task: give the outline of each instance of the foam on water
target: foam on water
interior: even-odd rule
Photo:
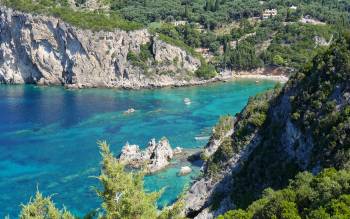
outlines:
[[[202,147],[207,142],[194,137],[209,135],[211,128],[217,121],[220,115],[237,113],[243,108],[249,97],[274,86],[274,82],[266,81],[256,84],[254,80],[245,80],[227,83],[220,83],[202,87],[193,87],[170,89],[127,91],[104,89],[66,90],[59,87],[9,86],[0,85],[0,219],[9,214],[13,219],[18,215],[21,203],[26,203],[35,192],[37,187],[46,195],[54,194],[53,199],[60,208],[64,204],[68,209],[79,215],[99,206],[99,201],[90,186],[98,186],[98,181],[92,177],[98,175],[100,160],[96,140],[105,140],[109,142],[114,153],[118,154],[126,141],[143,146],[152,138],[168,137],[173,147],[179,146],[187,148]],[[194,167],[195,171],[189,175],[180,177],[176,176],[181,164],[177,164],[160,173],[145,178],[145,186],[147,190],[152,191],[165,187],[165,191],[159,202],[160,206],[166,205],[175,199],[199,172],[199,167]],[[127,115],[122,113],[129,108],[134,108],[137,112]],[[185,105],[183,99],[188,97],[191,101],[190,105]]]

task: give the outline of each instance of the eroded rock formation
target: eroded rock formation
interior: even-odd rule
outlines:
[[[23,13],[3,7],[0,10],[0,83],[17,84],[30,83],[48,85],[64,85],[75,88],[88,87],[110,87],[139,88],[143,87],[178,86],[194,83],[198,83],[199,79],[194,79],[189,73],[195,71],[200,65],[200,60],[192,56],[182,49],[164,42],[155,35],[150,34],[146,29],[131,31],[116,30],[112,31],[100,31],[84,30],[70,25],[57,18]],[[140,54],[141,46],[149,43],[152,57],[144,63],[146,67],[142,67],[128,60],[128,53]]]
[[[153,173],[158,171],[164,168],[170,164],[170,160],[172,159],[174,154],[169,142],[166,138],[162,138],[158,143],[153,139],[149,142],[147,148],[142,151],[138,145],[130,145],[128,142],[123,148],[119,160],[123,163],[134,168],[138,168],[145,167],[146,172]]]

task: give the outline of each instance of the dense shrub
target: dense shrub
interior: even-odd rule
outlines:
[[[214,66],[209,64],[202,64],[202,65],[198,70],[197,69],[195,73],[197,77],[205,79],[209,79],[214,77],[218,74],[217,73]]]
[[[350,82],[350,60],[349,41],[343,39],[326,52],[317,56],[313,61],[312,64],[296,75],[289,83],[290,86],[296,85],[298,90],[291,101],[293,106],[292,117],[304,132],[311,132],[314,138],[315,144],[312,160],[313,164],[320,163],[328,167],[334,166],[339,167],[346,167],[350,165],[348,161],[350,157],[350,153],[349,149],[350,141],[348,134],[350,130],[350,108],[349,104],[344,104],[342,95],[346,90]]]
[[[298,219],[305,218],[310,219],[333,218],[350,218],[350,172],[347,170],[336,171],[335,169],[326,169],[316,176],[313,176],[311,173],[305,172],[298,174],[289,184],[289,186],[281,190],[274,191],[271,189],[266,189],[261,199],[258,200],[249,205],[245,211],[241,209],[230,211],[221,216],[217,219],[229,219],[233,218],[242,219],[254,219],[252,218],[267,219],[275,218],[284,219]]]
[[[32,198],[29,203],[25,205],[22,206],[22,209],[19,216],[20,219],[47,219],[45,218],[52,219],[74,219],[75,217],[70,213],[64,209],[62,210],[57,209],[52,201],[50,197],[43,197],[43,196],[38,190],[35,196],[33,200]]]

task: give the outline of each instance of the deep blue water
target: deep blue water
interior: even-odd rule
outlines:
[[[96,140],[107,140],[111,145],[112,151],[117,155],[126,141],[143,146],[152,138],[160,138],[166,135],[173,147],[179,146],[187,148],[202,147],[207,142],[194,140],[196,136],[208,136],[212,127],[222,114],[235,114],[243,108],[249,97],[274,86],[274,82],[268,81],[263,81],[257,84],[252,80],[243,80],[226,83],[221,83],[200,87],[132,91],[105,89],[66,90],[59,87],[14,86],[0,85],[0,217],[1,218],[8,214],[13,218],[17,217],[21,203],[26,203],[35,192],[37,188],[46,195],[54,194],[53,199],[59,208],[64,204],[71,211],[79,215],[99,206],[99,201],[91,187],[98,186],[98,181],[90,176],[98,176],[100,159]],[[156,175],[146,177],[145,182],[146,189],[151,191],[166,187],[164,194],[159,201],[160,206],[172,202],[198,172],[198,168],[190,175],[181,178],[176,175],[179,167],[176,165]],[[134,114],[124,116],[123,112],[131,107],[137,110]],[[182,100],[187,97],[192,100],[192,105],[185,105]]]

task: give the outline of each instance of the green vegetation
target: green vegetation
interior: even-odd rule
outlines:
[[[203,64],[204,63],[205,63],[201,55],[196,52],[195,51],[193,48],[186,44],[181,40],[174,38],[168,36],[163,34],[159,34],[159,39],[160,39],[165,42],[172,45],[179,47],[183,49],[187,52],[193,56],[199,58]]]
[[[218,74],[217,73],[214,66],[206,64],[202,64],[200,67],[195,73],[197,77],[205,79],[209,79],[214,77]]]
[[[234,152],[234,150],[232,146],[232,141],[231,136],[228,136],[223,139],[219,147],[215,153],[207,160],[207,164],[206,175],[211,177],[216,178],[221,170],[223,170],[221,164],[225,163],[227,161],[233,156]]]
[[[266,188],[280,189],[288,186],[288,180],[294,178],[300,171],[305,170],[316,172],[325,168],[334,167],[338,169],[348,168],[350,154],[349,143],[350,111],[349,104],[346,99],[349,83],[350,61],[350,39],[349,34],[345,34],[345,38],[340,39],[325,52],[321,52],[301,71],[293,76],[280,93],[276,93],[258,104],[259,102],[249,102],[246,108],[238,117],[238,121],[235,125],[235,132],[233,136],[233,148],[243,148],[255,138],[259,139],[255,148],[244,163],[238,173],[233,176],[231,198],[239,208],[247,208],[254,200],[258,199]],[[295,130],[291,125],[290,118],[294,126],[299,128],[301,141],[295,141],[292,145],[288,145],[289,137],[286,130]],[[235,214],[242,214],[238,210]],[[306,146],[310,151],[305,151]],[[293,153],[301,153],[294,156]]]
[[[201,154],[202,158],[207,161],[207,168],[206,173],[211,176],[214,177],[219,173],[221,168],[220,165],[224,162],[228,160],[233,154],[233,149],[231,145],[232,144],[231,140],[231,136],[224,136],[232,129],[233,129],[234,122],[234,118],[232,116],[228,115],[226,116],[221,116],[218,122],[214,128],[213,129],[212,137],[213,139],[211,140],[221,141],[221,143],[217,151],[214,155],[210,157],[206,157],[205,153]]]
[[[242,0],[231,1],[225,0],[177,0],[173,1],[167,0],[107,0],[111,5],[113,10],[118,12],[127,19],[146,24],[163,20],[171,21],[176,20],[187,20],[190,22],[197,22],[201,24],[206,28],[213,29],[227,23],[246,18],[255,17],[261,17],[263,9],[272,8],[276,8],[281,12],[281,16],[287,17],[292,22],[302,14],[309,14],[314,17],[332,24],[345,25],[349,23],[347,9],[350,4],[348,0],[339,2],[318,0],[314,1],[294,0],[286,1],[272,0],[264,1],[264,4],[260,4],[258,0],[250,0],[246,1]],[[288,8],[292,5],[297,5],[298,9],[294,11]]]
[[[259,94],[254,97],[249,98],[248,103],[245,108],[241,113],[236,115],[237,121],[235,124],[235,130],[232,136],[225,137],[220,145],[218,149],[211,157],[207,158],[207,167],[206,174],[209,176],[216,177],[222,167],[222,165],[230,159],[234,153],[237,153],[251,141],[253,134],[257,132],[264,124],[266,120],[267,115],[269,108],[269,101],[276,97],[279,93],[282,87],[278,84],[275,88],[269,91]],[[226,132],[233,127],[233,118],[230,116],[224,116],[226,117],[221,117],[217,125],[215,126],[213,135],[214,139],[219,139],[223,138]]]
[[[62,210],[58,210],[54,205],[50,197],[43,197],[43,196],[38,190],[33,200],[31,199],[29,203],[27,205],[23,205],[22,208],[21,212],[19,216],[20,219],[70,219],[74,219],[74,216],[70,213],[64,209]]]
[[[334,166],[338,168],[349,167],[350,149],[349,151],[350,140],[348,136],[350,129],[350,108],[349,104],[339,104],[345,97],[340,95],[347,89],[350,78],[350,38],[348,34],[346,39],[342,39],[329,50],[319,55],[302,71],[295,75],[289,83],[289,86],[297,86],[298,91],[291,99],[293,109],[291,113],[294,120],[304,132],[311,132],[314,138],[315,144],[313,152],[312,163],[315,164],[321,162],[324,166],[329,167]]]
[[[250,70],[255,69],[259,67],[262,67],[262,61],[256,56],[256,52],[254,46],[251,44],[247,42],[241,42],[243,43],[238,43],[238,45],[232,50],[231,51],[229,55],[230,57],[230,62],[229,66],[233,69],[242,70]]]
[[[293,67],[297,69],[301,68],[304,64],[312,60],[315,55],[325,50],[327,46],[317,44],[316,39],[320,37],[324,40],[325,45],[332,40],[332,36],[336,36],[336,31],[331,26],[323,25],[304,25],[293,23],[280,28],[278,32],[274,37],[269,48],[260,56],[266,64],[271,64],[281,66],[286,66]]]
[[[59,17],[66,22],[78,27],[85,29],[100,30],[112,30],[117,28],[128,31],[140,29],[144,26],[135,22],[126,20],[117,13],[113,12],[105,13],[100,13],[96,11],[90,11],[74,10],[70,8],[66,0],[42,0],[38,1],[28,0],[4,0],[5,5],[21,11],[33,13],[37,13],[51,15]]]
[[[97,193],[99,197],[103,200],[102,207],[106,213],[103,218],[157,218],[157,213],[156,201],[159,197],[160,193],[146,193],[144,190],[143,179],[144,175],[142,171],[135,173],[128,173],[124,171],[124,165],[120,164],[118,160],[111,153],[108,145],[104,142],[100,142],[100,149],[103,161],[102,171],[100,176],[98,178],[103,186],[103,190],[98,190]],[[120,196],[120,198],[115,198]]]
[[[248,103],[244,109],[241,113],[237,115],[238,119],[239,119],[236,125],[235,130],[234,136],[233,136],[235,144],[236,150],[237,151],[241,150],[244,146],[250,142],[253,134],[260,128],[263,127],[266,120],[268,111],[270,106],[270,101],[274,99],[274,98],[278,96],[281,90],[281,85],[277,84],[274,89],[268,91],[257,95],[254,97],[249,98]]]
[[[350,218],[350,186],[350,171],[344,170],[326,169],[316,176],[314,176],[307,172],[299,173],[294,180],[293,179],[285,189],[275,191],[271,189],[266,189],[263,194],[262,198],[254,202],[245,210],[240,209],[231,211],[229,211],[223,215],[218,217],[218,219],[229,219],[233,218],[238,219],[254,219],[252,218],[267,219],[275,218],[284,219],[302,219],[300,218],[314,219]]]
[[[192,0],[105,0],[110,6],[111,10],[90,12],[83,10],[71,10],[66,0],[42,0],[33,2],[32,0],[6,0],[4,4],[19,10],[57,16],[76,26],[95,30],[119,28],[126,30],[134,30],[148,25],[149,30],[165,42],[180,47],[201,60],[202,66],[194,73],[197,77],[207,79],[214,78],[221,69],[250,70],[265,66],[289,67],[297,71],[283,89],[279,86],[274,89],[251,98],[243,111],[236,115],[235,130],[233,136],[223,136],[232,127],[233,117],[221,117],[218,124],[214,129],[213,138],[222,140],[218,150],[210,157],[206,157],[207,162],[206,175],[216,178],[229,159],[248,145],[254,146],[249,158],[241,164],[241,169],[233,176],[231,196],[239,209],[228,212],[219,218],[286,218],[290,219],[307,218],[350,218],[350,172],[346,169],[350,168],[350,109],[349,105],[350,59],[350,33],[341,38],[342,30],[350,28],[350,0],[334,1],[317,0],[313,1],[299,0],[282,1],[278,0],[267,0],[262,4],[256,0]],[[148,193],[143,190],[143,173],[126,173],[124,167],[111,154],[106,143],[101,143],[100,147],[103,160],[102,172],[98,178],[101,182],[103,190],[97,191],[98,196],[103,200],[101,218],[177,218],[182,208],[181,201],[172,208],[165,208],[160,214],[155,203],[160,193]],[[38,192],[33,200],[22,207],[21,218],[68,218],[73,217],[68,211],[55,208],[50,198],[45,198]],[[307,143],[312,142],[312,150],[309,157],[305,156],[305,166],[300,165],[296,159],[286,152],[284,135],[287,128],[287,121],[300,129],[301,135]],[[134,65],[144,68],[153,58],[150,44],[141,45],[140,53],[129,52],[127,58]],[[297,21],[306,14],[327,24],[303,24]],[[278,9],[278,16],[261,19],[264,9]],[[217,209],[223,194],[214,194],[212,209]],[[316,176],[301,170],[316,171],[334,166],[337,170],[327,169]],[[194,48],[200,48],[206,56],[206,61]],[[173,25],[172,21],[184,21],[179,25]],[[290,146],[297,150],[300,143]],[[80,0],[77,5],[83,4],[85,0]],[[291,5],[296,5],[298,9],[292,9]]]
[[[155,192],[149,193],[144,191],[144,187],[143,182],[144,174],[142,171],[136,172],[126,172],[124,166],[112,155],[106,142],[99,142],[101,156],[102,156],[102,163],[101,174],[97,177],[102,185],[102,189],[96,189],[98,197],[102,198],[102,210],[98,209],[92,211],[93,213],[88,214],[85,218],[116,219],[122,219],[133,218],[146,219],[150,218],[161,219],[180,219],[181,210],[183,206],[183,202],[181,199],[172,206],[164,208],[160,213],[157,208],[156,201],[162,192]],[[59,210],[55,207],[50,197],[44,198],[41,193],[37,192],[35,198],[30,200],[28,204],[22,206],[22,210],[19,217],[22,219],[70,219],[76,218],[65,209]]]
[[[138,54],[132,51],[129,51],[127,55],[127,60],[131,62],[131,64],[139,67],[147,72],[148,67],[147,63],[150,61],[152,61],[153,63],[154,60],[152,52],[152,47],[151,43],[147,43],[145,44],[140,46],[140,51]]]
[[[217,140],[218,140],[225,136],[226,133],[230,131],[233,127],[234,119],[232,116],[228,115],[226,116],[222,116],[220,117],[218,122],[213,129],[212,137]]]
[[[314,57],[319,52],[326,49],[329,41],[337,36],[342,29],[349,28],[350,18],[347,10],[350,6],[350,0],[344,0],[339,2],[319,0],[313,1],[296,0],[286,1],[273,0],[263,1],[263,4],[256,0],[240,0],[231,1],[223,0],[101,0],[102,7],[91,11],[87,10],[82,6],[87,0],[75,0],[78,9],[72,9],[67,0],[5,0],[5,5],[27,12],[48,14],[60,17],[67,22],[79,27],[97,30],[110,30],[117,28],[128,30],[133,30],[148,26],[151,32],[159,34],[161,40],[184,49],[193,56],[200,58],[202,63],[207,65],[198,72],[200,77],[207,78],[214,77],[213,68],[218,72],[223,69],[244,70],[251,70],[265,66],[291,67],[297,70]],[[302,24],[298,22],[302,16],[309,16],[322,22],[326,21],[327,25]],[[277,9],[277,16],[266,19],[261,19],[265,9]],[[202,48],[209,51],[209,55],[196,53],[194,48]],[[182,21],[174,26],[174,21]],[[202,59],[202,55],[206,56],[206,60]],[[291,9],[292,4],[297,9]],[[320,39],[321,43],[315,40]]]

